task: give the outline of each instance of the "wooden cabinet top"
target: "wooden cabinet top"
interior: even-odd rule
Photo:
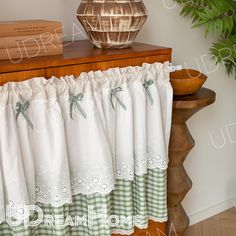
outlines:
[[[132,58],[153,56],[154,55],[164,55],[168,54],[170,55],[172,51],[171,48],[162,47],[139,43],[134,43],[131,48],[115,50],[115,49],[110,50],[110,49],[103,50],[94,48],[94,46],[87,40],[83,40],[79,41],[71,42],[66,42],[64,47],[64,51],[63,55],[42,57],[18,60],[20,59],[15,59],[12,61],[8,60],[0,61],[0,73],[4,73],[11,72],[28,70],[39,69],[53,67],[58,67],[68,65],[75,65],[89,63],[103,62],[113,60],[132,59]]]
[[[191,95],[183,96],[174,96],[174,100],[173,107],[175,109],[195,109],[204,107],[209,105],[215,102],[216,96],[215,92],[209,89],[205,88],[201,88],[197,93]]]

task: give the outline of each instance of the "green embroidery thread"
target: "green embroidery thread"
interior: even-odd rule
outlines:
[[[113,97],[115,97],[117,101],[124,110],[126,110],[126,106],[124,104],[117,95],[117,93],[123,91],[121,87],[117,87],[117,88],[111,90],[110,97],[110,99],[113,110],[115,110],[115,107],[113,101]]]
[[[154,101],[150,91],[149,86],[150,86],[154,83],[153,80],[149,80],[147,81],[146,79],[143,85],[145,89],[147,95],[149,99],[151,104],[153,105]]]
[[[77,95],[70,94],[69,96],[70,108],[70,116],[73,121],[73,111],[74,105],[75,105],[77,109],[83,117],[85,120],[87,116],[85,112],[81,106],[80,106],[79,102],[83,100],[83,95],[84,97],[83,93],[80,93]]]
[[[21,113],[22,115],[27,122],[29,126],[33,129],[33,124],[29,117],[28,116],[27,111],[29,107],[30,104],[29,101],[27,101],[23,103],[19,102],[16,103],[16,121]]]

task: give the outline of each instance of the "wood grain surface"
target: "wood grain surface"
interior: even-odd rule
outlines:
[[[39,57],[28,59],[27,58],[19,61],[14,61],[6,60],[0,61],[0,73],[14,72],[28,70],[41,69],[64,66],[85,64],[89,63],[106,62],[117,60],[131,59],[140,57],[149,59],[148,58],[152,56],[159,56],[163,59],[166,58],[167,60],[171,59],[171,55],[172,49],[170,48],[162,47],[139,43],[134,43],[131,48],[115,50],[114,49],[104,50],[95,48],[88,40],[79,40],[81,41],[69,42],[64,42],[64,51],[63,55],[43,57]],[[127,67],[130,64],[126,64]]]
[[[185,232],[189,225],[189,219],[181,203],[192,186],[192,182],[187,173],[185,169],[183,164],[188,154],[194,146],[195,142],[188,129],[186,122],[191,117],[197,112],[209,105],[214,103],[216,95],[213,91],[205,88],[201,88],[197,93],[193,95],[183,96],[174,96],[173,108],[172,123],[169,150],[168,182],[168,219],[167,228],[168,236],[183,236]]]
[[[201,222],[192,226],[188,229],[184,235],[185,236],[235,236],[236,234],[236,208],[232,208],[215,216]]]

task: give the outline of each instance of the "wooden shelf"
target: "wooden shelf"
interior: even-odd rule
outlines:
[[[131,48],[123,49],[108,49],[104,50],[95,48],[88,40],[80,40],[82,41],[68,42],[64,42],[64,51],[63,55],[33,58],[29,59],[24,59],[20,60],[15,58],[13,61],[7,60],[0,61],[0,73],[5,73],[19,71],[37,69],[56,67],[73,65],[93,63],[110,61],[117,60],[128,59],[141,57],[148,57],[158,55],[171,55],[171,48],[150,45],[139,43],[134,43]]]

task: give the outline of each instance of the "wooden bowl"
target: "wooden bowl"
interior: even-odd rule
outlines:
[[[183,69],[183,70],[172,72],[170,74],[170,81],[173,88],[174,95],[188,95],[196,93],[202,86],[205,82],[207,78],[207,76],[196,70],[188,69]]]

